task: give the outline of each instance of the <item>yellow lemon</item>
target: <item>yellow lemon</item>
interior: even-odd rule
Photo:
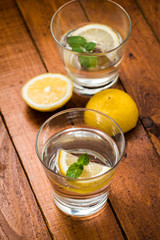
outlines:
[[[27,104],[32,108],[41,111],[52,111],[63,106],[67,101],[71,98],[73,90],[73,85],[71,79],[70,79],[66,76],[61,74],[45,73],[46,74],[39,75],[33,78],[24,85],[22,89],[22,97]]]
[[[115,169],[111,170],[111,168],[107,166],[92,162],[88,162],[90,163],[86,167],[85,165],[81,176],[77,179],[78,180],[74,179],[67,180],[68,187],[63,186],[63,188],[64,188],[70,191],[84,194],[96,191],[105,186],[106,186],[113,176],[115,172]],[[70,165],[77,161],[78,157],[62,149],[59,150],[58,160],[58,164],[60,173],[65,176],[68,169]]]
[[[124,133],[130,130],[136,126],[138,118],[138,110],[135,102],[134,101],[128,94],[121,90],[117,89],[106,89],[96,94],[92,97],[91,97],[86,106],[86,108],[97,110],[103,113],[108,115],[110,117],[119,125],[123,132]],[[98,122],[102,123],[103,126],[103,119],[99,119]],[[96,116],[91,116],[93,122],[94,122],[93,118],[97,116],[95,115]],[[97,118],[95,121],[95,127],[97,123]],[[105,125],[107,126],[108,125],[109,127],[109,122]],[[86,120],[89,121],[89,119]],[[87,118],[89,117],[88,115]]]

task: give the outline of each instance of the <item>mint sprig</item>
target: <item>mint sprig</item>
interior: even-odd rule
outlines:
[[[66,173],[66,176],[72,178],[77,178],[82,174],[84,167],[85,166],[89,164],[89,157],[87,153],[86,153],[82,155],[76,160],[78,161],[70,165]]]
[[[80,53],[92,53],[95,48],[96,44],[97,43],[91,42],[87,42],[85,38],[81,36],[71,36],[67,38],[68,44],[69,44],[73,51]],[[84,56],[82,55],[78,58],[81,65],[83,67],[87,69],[91,69],[96,67],[98,64],[98,58],[95,56]]]

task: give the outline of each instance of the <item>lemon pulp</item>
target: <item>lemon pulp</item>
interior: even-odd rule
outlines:
[[[65,75],[59,74],[46,73],[46,74],[39,75],[35,77],[29,81],[23,86],[22,91],[22,96],[25,102],[32,108],[41,111],[51,111],[56,109],[62,106],[71,98],[73,89],[73,85],[71,80],[67,77]]]

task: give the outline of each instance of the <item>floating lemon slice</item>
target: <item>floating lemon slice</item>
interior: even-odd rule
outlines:
[[[23,86],[22,91],[22,96],[25,102],[32,108],[41,111],[52,111],[63,106],[67,101],[71,98],[73,90],[73,85],[71,80],[67,77],[65,75],[59,74],[46,73],[46,74],[39,75],[35,77],[29,81]]]
[[[119,46],[120,42],[120,39],[118,33],[113,30],[113,29],[106,25],[100,24],[88,24],[73,31],[72,36],[81,36],[85,38],[88,42],[92,42],[91,41],[96,43],[96,47],[99,47],[103,53],[111,50]]]
[[[80,177],[78,178],[81,179],[86,178],[95,177],[104,173],[111,169],[110,168],[110,167],[105,166],[92,162],[88,162],[90,163],[86,166],[84,166],[84,169]],[[58,163],[59,168],[62,175],[66,175],[67,169],[68,171],[69,166],[75,162],[77,162],[78,158],[78,157],[69,153],[68,152],[61,149],[59,152]]]
[[[71,191],[84,194],[96,191],[105,186],[107,186],[107,184],[111,179],[114,173],[114,170],[110,171],[108,171],[112,169],[111,168],[103,165],[92,162],[88,162],[90,163],[86,167],[85,165],[81,175],[77,180],[73,179],[67,181],[68,185],[68,187],[63,187],[66,189],[70,191]],[[78,157],[67,152],[62,149],[59,151],[58,160],[58,164],[60,173],[65,176],[68,168],[69,168],[69,166],[75,162],[77,162]]]
[[[101,24],[88,24],[73,31],[71,35],[72,36],[80,36],[84,37],[87,41],[88,42],[93,42],[97,43],[95,48],[99,50],[102,54],[102,56],[99,56],[98,60],[100,66],[104,64],[108,64],[108,61],[112,62],[113,61],[118,60],[117,48],[120,44],[121,42],[121,38],[119,34],[111,28],[109,26]],[[80,63],[77,60],[76,54],[70,52],[65,49],[64,50],[64,60],[67,66],[80,69],[81,67]],[[105,56],[103,54],[104,52]]]

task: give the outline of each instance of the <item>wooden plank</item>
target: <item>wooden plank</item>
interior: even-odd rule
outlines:
[[[0,150],[1,154],[0,163],[0,200],[1,205],[0,210],[1,227],[0,228],[0,239],[32,239],[30,238],[39,239],[51,239],[49,233],[45,224],[39,208],[38,207],[32,192],[18,158],[14,148],[9,137],[6,129],[0,116]]]
[[[126,148],[125,155],[119,167],[119,171],[115,177],[115,180],[112,185],[110,199],[113,207],[117,215],[120,220],[122,226],[125,231],[128,238],[133,240],[138,239],[151,239],[158,240],[160,235],[160,203],[159,205],[160,199],[160,160],[142,127],[139,123],[138,126],[131,132],[125,135],[126,139]]]
[[[39,57],[22,20],[17,9],[12,0],[7,0],[3,5],[0,17],[1,26],[3,26],[3,34],[0,35],[3,43],[3,58],[0,58],[0,66],[5,58],[5,71],[0,77],[0,84],[1,88],[0,101],[1,111],[5,119],[8,128],[18,153],[22,161],[31,185],[47,221],[49,227],[55,239],[84,239],[84,235],[86,239],[123,239],[123,236],[109,204],[106,205],[101,215],[94,218],[82,221],[70,218],[61,213],[55,206],[52,199],[51,190],[51,186],[36,155],[34,145],[36,134],[42,122],[52,114],[43,113],[39,113],[26,106],[21,97],[20,92],[23,84],[31,77],[46,71]],[[48,12],[45,12],[43,7],[40,12],[37,11],[37,15],[41,15],[47,16]],[[28,9],[32,12],[33,7],[32,3]],[[61,64],[56,63],[58,68]],[[17,51],[20,54],[16,57]],[[49,46],[45,40],[45,45]],[[9,42],[5,40],[9,38]],[[14,19],[14,22],[9,20]],[[44,2],[42,2],[42,8],[43,6]],[[53,61],[53,53],[52,58]]]
[[[132,31],[126,53],[121,65],[120,72],[120,78],[124,86],[127,91],[133,98],[136,102],[138,106],[140,117],[142,121],[144,126],[148,132],[158,152],[160,155],[160,117],[159,112],[160,108],[159,104],[160,100],[160,79],[159,75],[160,69],[160,63],[159,44],[138,8],[134,1],[117,0],[117,2],[125,8],[130,15],[132,20]],[[87,12],[90,21],[95,22],[98,15],[92,14],[92,10]],[[84,7],[88,4],[86,0],[81,0]],[[102,14],[98,16],[100,20]]]
[[[137,102],[140,114],[140,117],[145,128],[149,134],[153,143],[159,154],[160,154],[160,104],[159,106],[160,98],[160,79],[159,75],[160,69],[160,65],[159,44],[157,40],[154,36],[150,28],[144,19],[142,15],[133,0],[127,2],[127,4],[125,0],[121,2],[126,5],[126,9],[130,14],[132,19],[133,25],[132,32],[128,47],[126,53],[126,57],[122,63],[122,70],[120,76],[123,80],[123,83],[128,92],[130,93]]]
[[[130,133],[126,134],[127,138],[126,158],[120,166],[120,173],[118,173],[117,182],[113,183],[112,192],[110,199],[126,234],[129,239],[159,239],[160,229],[160,217],[158,213],[160,209],[159,201],[160,193],[159,181],[160,181],[159,175],[160,167],[159,158],[140,124]],[[122,63],[120,77],[128,93],[136,100],[140,113],[140,118],[150,134],[155,145],[160,152],[160,145],[159,141],[160,137],[159,127],[160,123],[158,109],[160,109],[159,104],[160,97],[159,72],[160,68],[157,64],[157,59],[160,63],[160,57],[157,49],[159,49],[159,45],[136,5],[133,1],[117,1],[124,6],[131,16],[133,24],[132,34],[127,51],[126,57]],[[95,22],[96,16],[91,11],[87,12],[89,20]],[[152,61],[152,76],[150,70],[150,61]],[[157,132],[152,131],[151,127],[155,128],[154,123],[156,126]],[[84,8],[88,2],[82,0]],[[151,57],[151,50],[155,53]],[[146,41],[147,35],[150,41]],[[125,172],[126,180],[124,174]]]
[[[128,11],[131,16],[132,22],[132,31],[126,53],[120,69],[120,77],[127,91],[137,103],[141,119],[145,128],[149,134],[159,154],[160,154],[160,135],[159,133],[160,119],[158,111],[159,107],[160,95],[159,75],[160,69],[160,56],[158,51],[159,47],[159,44],[153,35],[151,30],[134,1],[116,0],[120,4]],[[62,0],[60,2],[48,0],[44,3],[39,4],[38,1],[31,2],[31,0],[23,1],[17,0],[18,5],[22,13],[29,28],[46,65],[48,70],[51,72],[65,72],[64,69],[63,64],[59,58],[58,52],[55,48],[54,42],[51,35],[49,27],[51,18],[57,7],[66,2]],[[73,104],[77,105],[76,102],[77,97],[71,99]],[[80,101],[85,107],[86,99],[81,99]],[[46,15],[40,18],[44,11],[45,8]],[[41,14],[36,14],[37,8]],[[32,11],[27,11],[30,7]],[[91,17],[95,19],[95,16]],[[41,28],[38,27],[40,24]]]
[[[123,160],[115,182],[112,186],[111,202],[122,226],[126,234],[129,239],[152,239],[150,238],[159,239],[159,226],[160,222],[159,217],[159,202],[160,198],[159,189],[159,159],[154,149],[143,128],[139,123],[136,129],[127,134],[126,133],[127,141],[126,157]],[[156,137],[151,130],[151,126],[147,127],[145,123],[144,119],[151,119],[157,127],[159,123],[158,113],[155,109],[159,109],[159,82],[158,78],[159,66],[156,66],[156,60],[160,58],[157,51],[158,47],[157,42],[134,1],[119,1],[128,11],[131,14],[133,25],[132,33],[126,54],[121,68],[120,75],[122,82],[129,93],[136,101],[140,112],[140,116],[152,139],[157,149],[159,149],[158,132]],[[35,26],[33,32],[33,26],[28,23],[29,28],[35,40],[40,33],[41,35],[38,42],[43,42],[46,40]],[[27,9],[26,5],[18,1],[19,6],[24,16],[26,15]],[[51,63],[47,61],[47,68],[52,69]],[[35,9],[39,1],[34,1]],[[32,11],[28,14],[33,18],[33,13]],[[31,1],[28,0],[27,3],[28,8]],[[150,62],[154,63],[153,64],[151,69]],[[45,55],[42,56],[45,62]],[[145,39],[149,39],[149,44]],[[36,40],[36,42],[38,47],[40,46]],[[49,16],[49,12],[45,15]],[[34,26],[39,22],[35,22]],[[152,50],[153,54],[149,54]],[[42,11],[44,7],[41,6]],[[43,49],[40,50],[45,54],[44,53]]]
[[[150,26],[156,35],[156,36],[160,41],[160,1],[158,0],[150,0],[152,1],[144,0],[136,0],[136,1],[145,17]]]

